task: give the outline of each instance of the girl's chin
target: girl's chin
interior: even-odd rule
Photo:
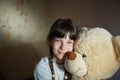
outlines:
[[[59,60],[63,60],[63,57],[58,57]]]
[[[58,60],[63,60],[65,58],[62,56],[57,57]]]

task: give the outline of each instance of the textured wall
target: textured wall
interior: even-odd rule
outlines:
[[[5,80],[26,80],[33,77],[33,70],[36,63],[40,58],[40,57],[45,55],[46,53],[47,55],[47,50],[45,42],[46,35],[48,31],[47,24],[47,14],[46,10],[47,10],[46,0],[0,0],[0,77]]]
[[[48,49],[46,43],[46,36],[51,25],[55,19],[62,17],[67,17],[71,18],[76,21],[76,23],[80,26],[84,26],[91,27],[98,26],[107,28],[111,33],[115,35],[120,34],[120,1],[118,0],[0,0],[0,80],[31,80],[33,76],[33,70],[35,65],[40,58],[46,55],[48,55]]]

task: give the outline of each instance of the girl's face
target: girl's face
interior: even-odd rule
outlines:
[[[65,37],[61,38],[54,38],[52,41],[52,45],[51,43],[53,54],[54,52],[54,56],[58,59],[62,60],[66,52],[71,51],[73,51],[73,48],[74,40],[71,40],[69,37],[69,33],[67,33]]]

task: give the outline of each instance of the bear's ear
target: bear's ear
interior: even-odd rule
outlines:
[[[120,63],[120,36],[116,36],[112,38],[113,46],[114,44],[114,49],[116,53],[116,58]]]

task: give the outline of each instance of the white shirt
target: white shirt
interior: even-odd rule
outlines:
[[[52,75],[51,70],[49,66],[49,64],[48,57],[43,57],[40,61],[36,66],[34,72],[34,76],[35,80],[52,80]],[[62,66],[57,64],[54,60],[53,62],[53,66],[55,75],[55,80],[64,80],[64,71]]]

